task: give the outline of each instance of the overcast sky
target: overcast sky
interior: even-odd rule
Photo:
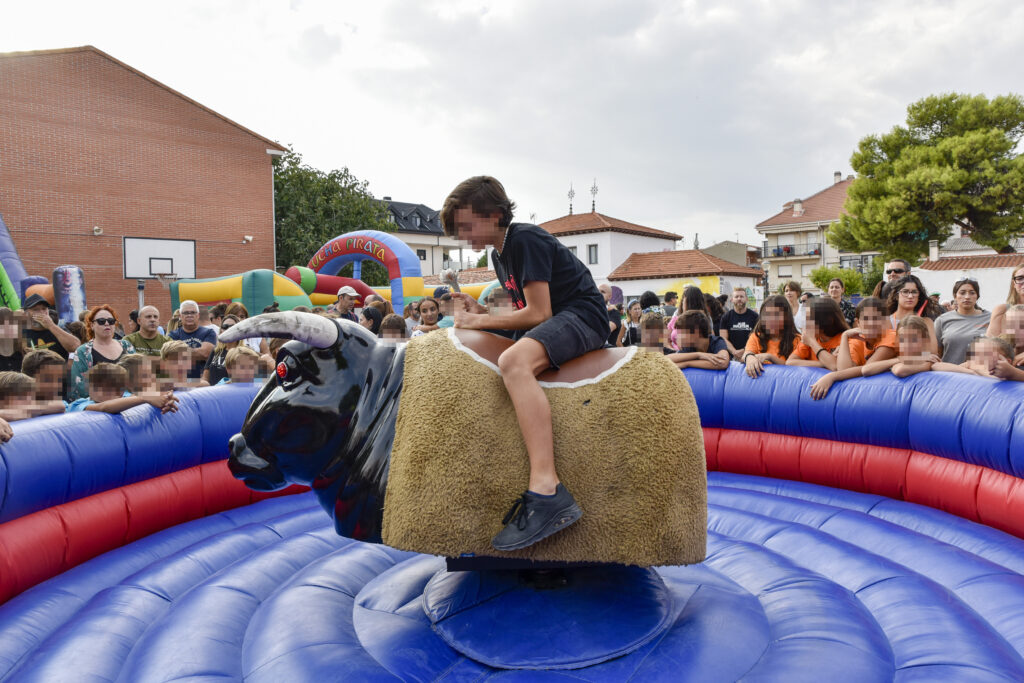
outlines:
[[[576,190],[575,212],[590,211],[590,188],[596,177],[598,212],[683,235],[688,249],[696,232],[703,247],[725,238],[760,243],[753,225],[777,212],[785,201],[810,195],[831,183],[834,170],[850,174],[849,158],[859,139],[903,122],[907,104],[926,95],[952,91],[993,95],[1024,92],[1024,2],[1006,1],[887,2],[586,0],[404,1],[178,2],[61,2],[5,3],[0,24],[0,51],[46,49],[91,44],[262,135],[293,146],[310,165],[326,170],[344,166],[369,183],[372,194],[439,208],[448,191],[464,177],[484,173],[500,178],[519,207],[517,219],[541,222],[567,214],[570,182]]]

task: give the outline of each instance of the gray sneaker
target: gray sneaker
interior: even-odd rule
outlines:
[[[539,496],[529,491],[521,495],[515,502],[501,522],[506,525],[492,540],[493,548],[502,551],[510,551],[527,547],[572,525],[582,516],[582,512],[573,497],[564,486],[560,483],[552,497]]]

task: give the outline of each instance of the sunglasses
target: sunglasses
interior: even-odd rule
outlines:
[[[1024,284],[1024,275],[1017,275],[1019,276],[1014,276],[1012,279],[1014,283],[1020,284]]]
[[[904,269],[889,269],[884,271],[886,275],[891,274],[902,274],[906,272],[906,270]]]
[[[220,328],[222,331],[227,330],[234,326],[234,323],[232,323],[223,325]]]
[[[111,326],[115,325],[117,321],[113,318],[96,318],[92,321],[99,325],[107,326]]]

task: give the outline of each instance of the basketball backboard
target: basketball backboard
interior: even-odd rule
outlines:
[[[177,279],[192,279],[196,278],[195,261],[196,244],[194,240],[178,240],[172,239],[123,237],[123,270],[125,279],[156,279],[156,274],[174,274]]]

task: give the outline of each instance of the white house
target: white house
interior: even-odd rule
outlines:
[[[988,310],[1005,301],[1009,293],[1011,274],[1024,265],[1024,253],[1012,253],[998,254],[993,250],[982,246],[965,237],[954,237],[947,241],[940,251],[936,241],[931,241],[928,260],[913,268],[913,273],[918,276],[929,292],[938,292],[941,301],[953,299],[952,289],[955,282],[968,277],[977,280],[979,291],[979,305]],[[949,255],[971,251],[973,255]],[[1024,240],[1015,240],[1012,247]],[[946,250],[947,245],[954,247]]]
[[[632,254],[638,252],[669,251],[674,250],[676,241],[683,239],[681,235],[631,223],[595,212],[580,214],[571,214],[539,225],[568,247],[589,269],[597,285],[607,283],[610,274]]]
[[[462,251],[466,245],[453,238],[445,236],[439,220],[439,212],[424,205],[393,201],[390,197],[382,197],[390,213],[389,219],[396,227],[395,236],[407,244],[419,258],[422,275],[426,276],[438,274],[443,268],[448,267],[451,255],[456,256],[454,267],[463,262]]]
[[[818,291],[809,278],[810,271],[821,266],[837,266],[865,272],[870,269],[872,260],[879,252],[856,253],[841,251],[827,243],[824,235],[832,223],[838,221],[842,214],[848,188],[854,176],[843,179],[840,171],[833,174],[833,184],[804,199],[797,199],[784,203],[782,211],[757,224],[756,228],[764,237],[762,249],[762,262],[769,277],[769,287],[775,289],[780,282],[792,280],[799,282],[804,290]]]

